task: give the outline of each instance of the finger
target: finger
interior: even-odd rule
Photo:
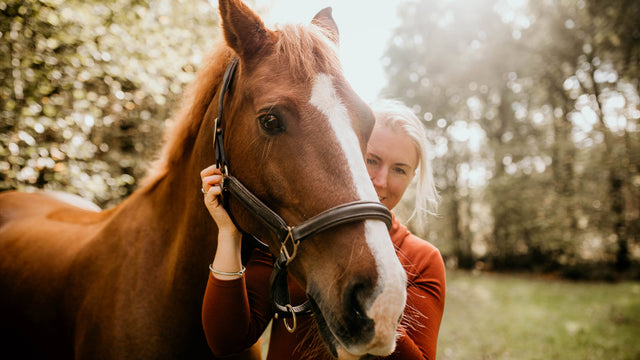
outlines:
[[[217,166],[217,164],[214,164],[204,169],[200,172],[200,177],[203,178],[207,176],[213,175],[216,174],[220,175],[223,173],[222,172]]]
[[[200,177],[203,178],[207,176],[213,175],[216,169],[217,169],[217,165],[215,164],[212,165],[204,169],[200,172]]]
[[[212,185],[214,186],[210,186],[208,190],[205,190],[206,195],[211,195],[216,196],[220,195],[222,191],[220,186],[218,185]]]
[[[208,176],[204,178],[203,179],[203,184],[216,185],[217,185],[221,184],[223,180],[223,176],[219,174],[215,174],[213,175]]]
[[[206,193],[212,186],[220,186],[222,182],[223,179],[221,175],[209,175],[211,176],[204,177],[202,180],[202,187]]]
[[[214,209],[218,209],[221,205],[219,197],[220,191],[219,192],[219,187],[212,187],[205,195],[205,203],[209,209],[210,211]]]
[[[213,184],[215,185],[203,185],[202,190],[203,194],[205,194],[205,195],[211,192],[213,192],[217,195],[220,195],[222,191],[221,188],[221,186],[219,185]]]
[[[209,204],[213,205],[213,207],[217,207],[218,205],[218,196],[215,194],[213,189],[210,190],[210,191],[205,194],[205,201],[208,205]]]

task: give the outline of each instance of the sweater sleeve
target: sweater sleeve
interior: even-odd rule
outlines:
[[[272,267],[272,261],[269,254],[256,249],[253,253],[246,266],[247,270],[242,278],[231,280],[219,280],[210,273],[203,301],[202,314],[203,327],[207,341],[214,355],[219,357],[239,353],[253,345],[262,334],[272,316],[272,310],[269,301],[269,278]]]
[[[444,310],[445,292],[445,269],[443,260],[438,250],[429,244],[430,252],[422,252],[422,256],[415,254],[421,250],[411,249],[412,266],[406,268],[409,281],[407,288],[407,303],[402,322],[399,328],[399,336],[394,353],[385,359],[435,359],[439,329]],[[422,240],[418,240],[427,244]]]

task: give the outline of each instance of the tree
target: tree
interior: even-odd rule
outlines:
[[[630,100],[620,88],[621,83],[627,83],[635,88],[635,97],[640,91],[640,5],[637,1],[621,0],[610,1],[590,0],[586,4],[590,20],[586,25],[592,31],[590,40],[593,51],[588,54],[587,58],[594,66],[590,68],[589,75],[590,84],[585,84],[581,87],[595,96],[596,111],[605,142],[606,153],[611,155],[609,163],[609,192],[611,199],[610,206],[613,217],[613,229],[618,241],[618,250],[616,256],[616,265],[619,270],[625,270],[630,266],[629,245],[637,242],[640,231],[640,185],[632,181],[640,172],[640,160],[637,137],[632,137],[631,132],[637,133],[637,121],[640,116],[636,114],[632,116],[634,127],[625,126],[619,129],[613,129],[606,123],[605,102],[615,94],[623,94],[626,101]],[[619,76],[619,81],[604,81],[598,78],[598,72],[608,71]],[[637,112],[638,104],[636,100],[635,107]]]
[[[104,206],[114,205],[131,192],[145,172],[148,163],[157,149],[164,124],[184,85],[192,79],[200,58],[217,34],[217,14],[208,2],[121,0],[105,3],[98,1],[75,1],[28,0],[0,2],[0,105],[0,189],[29,189],[34,187],[68,191],[83,196]]]
[[[443,213],[445,228],[434,230],[447,236],[442,244],[454,244],[444,251],[460,260],[472,249],[486,248],[482,259],[495,268],[522,268],[548,271],[585,262],[610,262],[612,252],[620,270],[631,261],[629,247],[637,242],[638,214],[638,117],[638,5],[623,0],[610,2],[575,0],[531,2],[485,1],[409,1],[399,11],[403,23],[396,31],[386,53],[389,84],[384,95],[403,99],[424,118],[436,147],[436,172],[448,211]],[[489,213],[469,209],[490,209]],[[482,255],[475,251],[472,258]]]

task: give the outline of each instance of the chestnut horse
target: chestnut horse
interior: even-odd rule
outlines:
[[[224,100],[224,146],[229,169],[239,180],[288,224],[299,224],[324,211],[353,201],[379,201],[367,174],[362,154],[374,123],[373,114],[345,81],[337,56],[338,32],[329,8],[322,11],[307,26],[287,24],[268,30],[258,16],[239,0],[219,0],[223,40],[203,66],[186,97],[160,159],[142,186],[116,207],[102,211],[90,211],[43,192],[26,193],[10,192],[0,193],[0,343],[4,353],[20,354],[19,358],[133,359],[188,359],[212,357],[202,331],[201,303],[216,246],[217,228],[204,207],[198,172],[214,162],[213,135],[223,75],[231,59],[238,58],[238,68]],[[314,314],[324,320],[320,330],[331,352],[342,358],[389,354],[395,346],[395,330],[405,304],[405,274],[397,259],[384,222],[374,219],[361,219],[321,231],[300,244],[297,254],[287,269],[315,301]],[[281,245],[275,235],[236,199],[229,198],[229,209],[241,228],[263,240],[277,257]]]

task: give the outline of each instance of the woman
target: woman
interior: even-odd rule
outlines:
[[[254,344],[263,332],[273,315],[269,299],[269,277],[274,263],[271,254],[258,249],[253,250],[245,269],[241,262],[241,236],[218,201],[222,176],[214,165],[201,172],[202,185],[205,192],[205,204],[219,228],[218,247],[213,261],[203,304],[203,324],[206,336],[214,355],[223,356],[240,352]],[[414,177],[418,176],[414,210],[411,218],[420,219],[424,212],[435,210],[437,195],[427,152],[424,128],[412,111],[400,102],[384,100],[371,105],[377,120],[368,143],[365,160],[370,177],[381,202],[391,210],[397,205]],[[407,305],[400,325],[396,351],[385,359],[435,359],[437,338],[444,307],[445,291],[445,272],[442,257],[434,246],[412,234],[394,217],[390,233],[397,255],[407,274]],[[326,357],[310,317],[298,317],[298,330],[292,334],[287,331],[281,321],[274,321],[269,340],[268,359],[317,359]],[[299,304],[306,300],[305,292],[290,278],[291,304]]]

